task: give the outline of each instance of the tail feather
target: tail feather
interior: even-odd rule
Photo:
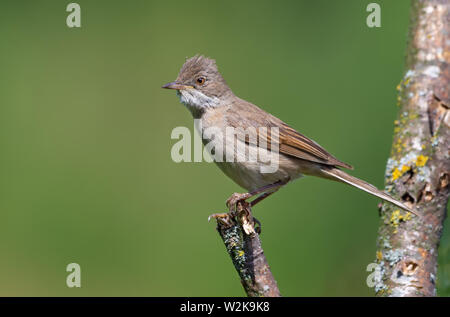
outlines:
[[[348,174],[341,170],[337,168],[323,168],[322,171],[327,177],[353,186],[365,191],[371,194],[391,203],[399,207],[412,213],[417,216],[419,216],[415,210],[407,206],[403,203],[395,199],[386,193],[378,189],[372,185],[362,180]]]

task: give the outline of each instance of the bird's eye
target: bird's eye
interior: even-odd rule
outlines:
[[[203,85],[205,82],[205,78],[203,77],[199,77],[198,79],[197,77],[197,82],[199,85]]]

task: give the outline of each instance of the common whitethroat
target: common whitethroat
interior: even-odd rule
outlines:
[[[284,185],[304,175],[311,175],[348,184],[378,197],[412,213],[417,215],[413,209],[370,184],[346,173],[340,168],[353,169],[352,166],[337,159],[315,142],[301,134],[276,117],[268,113],[251,103],[237,97],[228,86],[219,71],[214,60],[197,55],[185,61],[176,80],[163,86],[162,88],[177,90],[177,94],[181,101],[190,111],[195,119],[199,119],[201,123],[199,132],[205,144],[212,142],[214,147],[223,149],[222,153],[223,159],[215,161],[221,170],[236,183],[247,190],[247,193],[234,193],[227,201],[227,205],[231,212],[235,207],[236,203],[257,196],[249,205],[253,206],[276,191]],[[273,158],[273,154],[277,155],[278,165],[277,169],[271,172],[262,172],[267,165],[268,159]],[[213,139],[204,137],[204,131],[209,128],[213,128],[220,132]],[[256,160],[238,159],[246,156],[251,150],[257,150],[258,156]],[[247,133],[230,135],[227,131],[229,127],[243,130]],[[228,156],[236,159],[227,160]],[[274,148],[278,149],[275,154]]]

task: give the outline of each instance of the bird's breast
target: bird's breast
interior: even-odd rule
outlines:
[[[225,174],[242,187],[250,191],[254,190],[281,180],[285,181],[297,178],[301,176],[298,172],[295,163],[289,161],[290,159],[283,155],[245,142],[234,133],[233,129],[227,128],[223,114],[216,110],[203,116],[197,126],[198,133],[200,133],[206,150],[209,152],[212,159]]]

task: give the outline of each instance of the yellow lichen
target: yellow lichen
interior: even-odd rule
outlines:
[[[381,261],[383,259],[383,255],[381,251],[377,251],[376,255],[377,259],[377,260]]]
[[[412,168],[410,166],[404,165],[403,165],[401,169],[401,172],[404,173],[410,170]]]
[[[397,138],[397,139],[393,146],[394,151],[397,151],[395,152],[400,153],[402,149],[403,146],[404,148],[406,144],[403,142],[402,138]],[[395,134],[396,133],[400,131],[400,127],[395,127],[394,130]]]
[[[425,165],[429,158],[427,157],[429,156],[419,155],[416,160],[416,166],[421,167],[423,167]]]
[[[396,167],[392,173],[392,180],[396,180],[397,179],[402,175],[401,171],[397,170],[399,169],[397,168]]]
[[[394,228],[394,233],[397,233],[398,231],[398,227],[401,222],[405,222],[411,219],[411,214],[412,213],[408,212],[404,215],[403,216],[398,208],[397,210],[393,211],[390,218],[390,223]]]
[[[395,180],[399,178],[405,173],[410,170],[411,170],[411,167],[406,165],[403,165],[400,170],[396,167],[392,173],[392,180]]]
[[[395,167],[392,172],[392,181],[396,180],[412,169],[413,168],[409,165],[403,165],[401,168]],[[420,155],[414,160],[416,161],[410,161],[406,164],[412,164],[414,168],[414,166],[421,167],[425,166],[425,165],[429,158],[428,156]],[[406,147],[406,143],[401,143],[401,140],[398,140],[394,145],[394,149],[396,149],[398,153],[399,152],[400,152],[402,148]]]

